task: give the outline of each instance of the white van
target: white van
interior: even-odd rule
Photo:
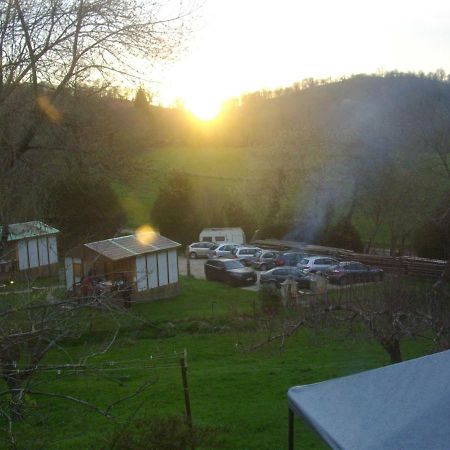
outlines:
[[[245,244],[246,240],[244,232],[241,228],[206,228],[201,231],[199,237],[199,241],[213,242],[217,243],[221,243],[228,242],[238,244]]]

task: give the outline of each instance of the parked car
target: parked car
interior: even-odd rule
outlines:
[[[345,285],[356,282],[381,281],[384,276],[384,271],[380,268],[368,266],[358,262],[352,261],[343,262],[331,267],[327,271],[323,272],[330,282]]]
[[[253,267],[257,270],[265,271],[271,269],[276,266],[276,261],[279,256],[279,252],[274,251],[270,250],[262,250],[253,263]]]
[[[279,255],[277,259],[276,258],[275,265],[278,266],[291,266],[295,267],[305,256],[306,255],[302,252],[286,252],[279,254]]]
[[[190,258],[194,259],[200,257],[208,257],[208,250],[215,245],[214,243],[210,242],[196,242],[198,243],[193,243],[189,245],[188,250],[188,254]]]
[[[208,258],[219,258],[223,257],[230,258],[232,254],[233,253],[231,253],[234,248],[239,247],[239,244],[233,243],[225,243],[221,244],[217,244],[213,245],[209,250],[208,248]]]
[[[205,275],[207,280],[224,282],[234,286],[241,285],[252,285],[256,283],[257,279],[256,273],[253,269],[246,267],[239,261],[235,259],[209,259],[205,264]]]
[[[310,288],[311,277],[307,273],[296,267],[276,267],[270,270],[261,273],[260,278],[260,284],[272,284],[276,286],[276,287],[280,287],[281,283],[285,281],[288,277],[292,277],[296,281],[299,288],[308,289]]]
[[[339,261],[330,257],[320,256],[305,256],[296,266],[307,272],[315,273],[318,272],[322,272],[328,270],[332,266],[339,264]]]
[[[241,247],[236,247],[230,252],[232,253],[231,258],[235,258],[242,262],[246,266],[251,265],[258,257],[262,251],[259,247],[249,247],[239,246]]]

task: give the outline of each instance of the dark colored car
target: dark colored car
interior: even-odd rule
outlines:
[[[278,258],[275,261],[275,265],[278,266],[290,266],[294,267],[298,265],[305,256],[306,255],[302,252],[286,252],[279,254]]]
[[[255,284],[257,280],[257,276],[254,270],[245,266],[239,261],[235,259],[225,259],[209,259],[205,264],[205,275],[207,280],[224,282],[234,286],[243,285],[251,285]]]
[[[300,269],[296,267],[277,267],[267,271],[261,273],[260,278],[260,284],[273,284],[280,288],[281,283],[285,281],[288,277],[292,277],[296,281],[299,288],[308,289],[310,288],[310,283],[311,279],[310,276]]]
[[[380,268],[368,266],[358,262],[352,261],[343,262],[331,267],[326,271],[324,273],[330,282],[345,285],[358,282],[381,281],[384,276],[384,271]]]
[[[265,271],[271,269],[276,266],[276,261],[279,256],[279,252],[274,251],[270,250],[263,250],[257,257],[253,263],[253,267],[258,270]]]

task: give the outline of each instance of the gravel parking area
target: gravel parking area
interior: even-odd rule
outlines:
[[[201,258],[203,259],[190,259],[191,274],[194,278],[201,279],[205,280],[204,266],[207,259]],[[341,286],[334,284],[328,283],[327,288],[328,290],[341,289],[347,289],[353,286],[361,286],[373,284],[372,282],[368,283],[359,283],[351,284],[347,286]],[[184,256],[179,256],[179,271],[181,275],[187,275],[187,258]],[[257,283],[251,286],[241,287],[241,289],[252,291],[258,291],[260,286],[259,281],[260,272],[256,271],[258,279]]]

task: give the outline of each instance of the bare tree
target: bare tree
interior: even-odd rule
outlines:
[[[120,398],[113,399],[109,405],[101,405],[67,391],[55,389],[52,382],[66,375],[73,374],[93,374],[102,376],[112,368],[116,371],[150,367],[150,360],[137,360],[120,362],[106,361],[109,350],[113,347],[124,324],[135,321],[143,323],[147,326],[154,326],[150,322],[134,317],[130,311],[124,309],[117,303],[112,300],[112,295],[104,295],[100,303],[98,298],[58,299],[47,295],[29,296],[22,295],[17,297],[3,297],[0,315],[0,375],[4,382],[5,389],[0,394],[0,414],[5,420],[0,421],[7,424],[6,431],[13,449],[17,443],[13,432],[14,422],[26,418],[25,399],[46,397],[74,403],[109,419],[115,419],[114,408],[122,402],[138,396],[146,389],[155,383],[154,377],[149,376],[135,389]],[[93,321],[99,316],[111,326],[98,341],[86,347],[82,354],[76,349],[72,355],[70,344],[91,332]],[[114,381],[114,376],[108,375],[109,381]],[[52,356],[47,358],[50,352]]]
[[[13,198],[22,180],[28,175],[35,177],[37,163],[49,158],[45,151],[55,152],[59,148],[47,136],[64,121],[64,115],[59,106],[58,101],[62,94],[76,95],[77,87],[83,84],[119,82],[141,75],[136,69],[144,59],[152,61],[170,58],[181,45],[186,34],[186,20],[194,9],[185,6],[183,2],[132,0],[45,0],[38,2],[31,0],[0,0],[0,156],[2,160],[0,175],[2,182],[2,211],[14,202]]]
[[[356,286],[327,293],[319,298],[315,297],[309,300],[305,297],[301,298],[299,304],[290,310],[278,315],[278,321],[273,316],[260,323],[265,332],[265,338],[249,348],[254,349],[273,342],[280,342],[280,349],[287,339],[303,327],[321,330],[331,327],[342,327],[346,335],[355,338],[359,336],[366,336],[378,343],[389,356],[390,361],[394,363],[402,361],[401,341],[408,337],[426,336],[425,331],[431,329],[433,320],[438,318],[437,307],[431,308],[431,297],[428,291],[406,279],[398,278],[394,278],[376,285]],[[441,329],[436,324],[435,331]]]

